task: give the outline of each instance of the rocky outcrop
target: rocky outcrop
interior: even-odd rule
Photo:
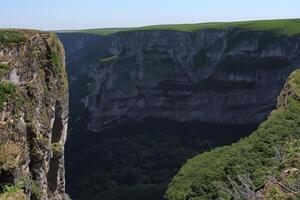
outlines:
[[[0,185],[3,189],[0,193],[0,199],[9,199],[56,200],[64,200],[69,198],[65,193],[64,156],[64,146],[66,139],[68,119],[68,87],[65,70],[65,63],[64,48],[58,39],[54,34],[28,30],[1,30],[0,35],[0,153]]]
[[[93,79],[87,102],[90,113],[89,130],[98,131],[126,122],[139,121],[147,117],[162,118],[183,122],[188,121],[234,124],[254,124],[259,123],[265,118],[276,103],[275,101],[288,75],[299,65],[300,37],[288,37],[269,32],[244,30],[236,28],[230,28],[222,30],[204,30],[196,32],[156,31],[136,31],[115,33],[105,37],[98,36],[98,57],[93,56],[93,64],[87,73]],[[79,49],[84,49],[84,39],[88,35],[81,35],[77,41]],[[93,35],[89,37],[97,37]]]

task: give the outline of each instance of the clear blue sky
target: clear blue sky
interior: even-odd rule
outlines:
[[[0,28],[6,28],[10,27],[17,28],[33,28],[47,30],[70,29],[98,28],[107,27],[125,27],[140,26],[158,24],[191,23],[218,21],[234,21],[258,19],[298,18],[300,18],[300,0],[1,0],[0,5],[1,12],[0,13]]]

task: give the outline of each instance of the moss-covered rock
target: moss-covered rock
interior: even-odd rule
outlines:
[[[2,142],[2,145],[0,142],[0,171],[5,170],[10,170],[14,168],[19,167],[19,164],[20,158],[22,155],[23,150],[22,145],[21,143],[17,142],[7,141],[9,142]]]
[[[15,87],[12,83],[8,82],[0,82],[0,111],[2,111],[4,106],[4,104],[8,99],[9,95],[10,95],[15,91]]]
[[[13,192],[6,192],[2,194],[0,194],[0,200],[26,200],[28,199],[26,194],[23,192],[24,191],[20,189],[20,190]]]
[[[54,199],[61,200],[66,199],[64,177],[64,167],[63,146],[65,142],[67,128],[68,110],[68,85],[66,80],[64,48],[58,39],[55,34],[31,30],[0,30],[0,140],[0,188],[5,187],[8,189],[0,190],[1,199],[18,199],[23,197],[23,190],[26,199],[31,196],[31,199]],[[29,183],[21,187],[17,186],[23,177],[30,177]],[[56,142],[61,144],[60,156],[51,152],[57,152]]]

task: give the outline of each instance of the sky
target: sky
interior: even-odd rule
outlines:
[[[120,27],[132,27],[161,24],[193,23],[210,22],[237,21],[265,19],[277,19],[300,18],[300,0],[0,0],[0,28],[28,28],[46,30],[58,30],[81,29],[97,28]]]

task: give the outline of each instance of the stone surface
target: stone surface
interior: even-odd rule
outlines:
[[[0,147],[4,147],[0,155],[0,186],[7,186],[16,187],[23,190],[27,197],[31,199],[52,200],[61,200],[68,199],[68,195],[65,194],[64,157],[64,146],[67,134],[68,114],[68,87],[65,70],[65,60],[64,49],[57,37],[53,34],[42,32],[27,30],[7,31],[1,29],[0,34],[4,35],[8,33],[10,35],[17,34],[24,38],[20,41],[12,41],[0,40],[0,63],[2,63],[0,78],[0,87],[3,105],[0,109]],[[5,86],[5,90],[1,89]],[[10,87],[12,91],[8,91]],[[7,159],[10,155],[11,159]]]
[[[300,45],[300,38],[279,36],[269,32],[248,31],[232,28],[223,30],[205,30],[193,33],[187,32],[165,31],[142,31],[118,33],[107,36],[102,36],[83,34],[60,34],[61,38],[69,52],[71,60],[82,59],[86,61],[83,68],[74,70],[82,70],[72,78],[78,77],[80,73],[92,78],[88,98],[84,101],[89,109],[89,119],[88,129],[95,132],[127,122],[138,121],[148,117],[163,118],[178,121],[192,121],[233,124],[254,124],[259,123],[265,118],[276,103],[276,99],[289,73],[299,66]],[[92,53],[89,57],[78,53]],[[74,59],[74,55],[81,55]]]

